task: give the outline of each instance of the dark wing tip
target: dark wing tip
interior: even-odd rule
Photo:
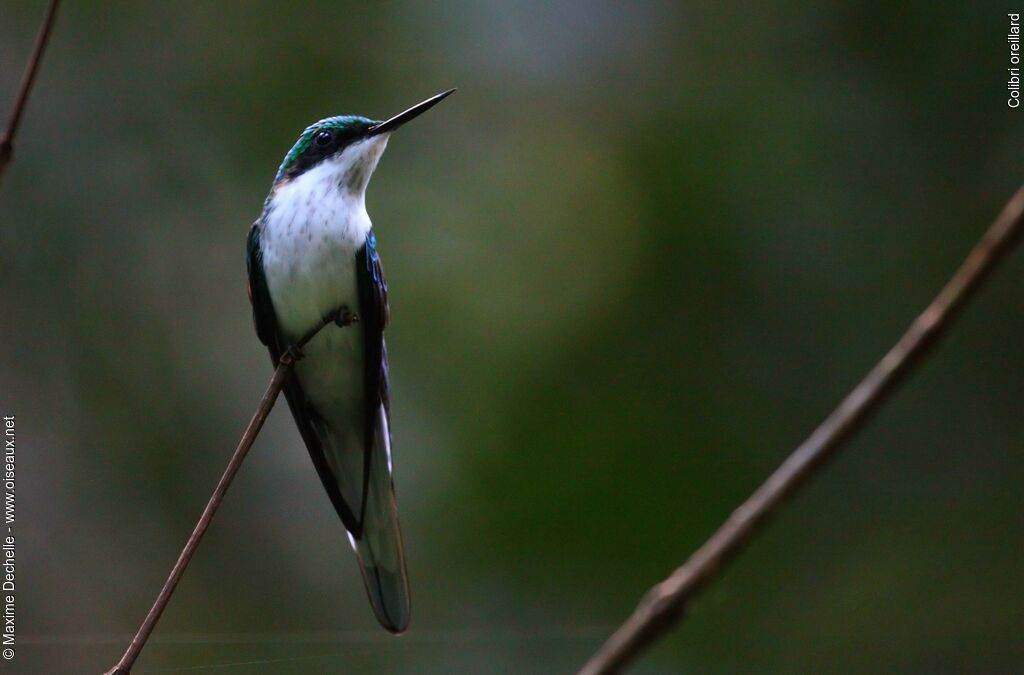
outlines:
[[[397,574],[378,565],[363,567],[363,574],[366,587],[372,608],[380,624],[387,630],[396,635],[403,633],[409,626],[411,614],[411,606],[407,579],[404,574]]]

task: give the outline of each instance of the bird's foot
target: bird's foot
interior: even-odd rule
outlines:
[[[342,306],[332,315],[325,317],[325,322],[329,320],[339,327],[343,328],[351,325],[359,321],[359,318],[357,314],[350,311],[348,307]]]

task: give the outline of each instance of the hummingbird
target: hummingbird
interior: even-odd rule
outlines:
[[[320,479],[354,549],[374,614],[383,627],[396,634],[406,630],[410,616],[409,586],[393,483],[388,359],[383,333],[389,322],[388,291],[372,225],[365,206],[365,190],[392,133],[454,92],[453,88],[436,95],[383,122],[350,115],[325,118],[307,127],[281,162],[260,216],[250,228],[247,239],[248,288],[257,336],[267,347],[274,365],[289,351],[298,357],[283,388],[289,408]],[[298,351],[296,347],[302,336],[343,307],[346,320],[328,324]]]

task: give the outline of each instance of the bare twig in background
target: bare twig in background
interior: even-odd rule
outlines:
[[[42,56],[46,48],[55,19],[60,0],[51,0],[45,17],[38,33],[32,54],[27,65],[7,126],[0,140],[0,179],[2,179],[4,172],[12,157],[14,137],[17,131],[30,93],[38,71]]]
[[[211,521],[274,405],[297,358],[297,352],[289,350],[282,355],[267,389],[216,487],[156,599],[126,651],[116,665],[104,675],[129,675],[132,667],[146,643],[184,573]],[[346,325],[357,319],[344,307],[327,316],[296,343],[296,347],[299,351],[328,324]]]
[[[715,578],[774,513],[801,485],[835,455],[839,449],[866,421],[916,363],[923,358],[983,281],[1019,238],[1024,225],[1024,187],[1016,192],[995,221],[932,303],[922,312],[896,344],[825,420],[686,562],[669,577],[649,590],[635,611],[582,668],[579,675],[600,675],[619,672],[683,617],[689,601]]]

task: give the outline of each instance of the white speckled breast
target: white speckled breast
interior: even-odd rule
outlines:
[[[359,313],[355,264],[358,251],[364,244],[372,225],[365,207],[365,187],[386,144],[387,137],[379,137],[352,147],[276,188],[266,213],[260,239],[264,274],[280,329],[289,340],[297,339],[320,321],[323,316],[343,305]],[[362,413],[362,391],[363,365],[362,332],[356,327],[340,328],[328,325],[307,345],[296,369],[306,395],[323,409],[359,417]]]
[[[348,301],[354,312],[356,282],[354,268],[356,253],[364,243],[371,224],[362,199],[339,187],[330,168],[320,165],[277,189],[261,235],[264,272],[280,327],[289,337],[296,338],[312,327],[325,313]]]
[[[275,189],[265,216],[261,240],[265,275],[280,327],[290,337],[298,337],[314,325],[326,313],[346,302],[355,312],[356,284],[354,267],[356,254],[363,245],[371,225],[365,206],[365,187],[388,140],[386,136],[351,146],[337,157],[327,160]]]

